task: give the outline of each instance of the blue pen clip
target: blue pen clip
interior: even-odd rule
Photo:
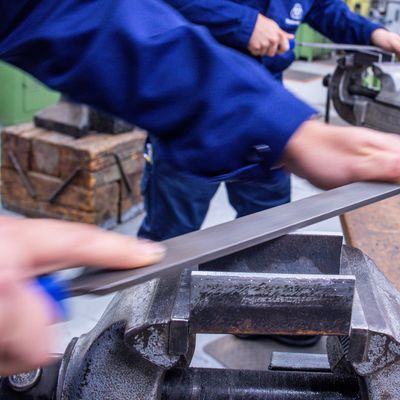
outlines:
[[[289,40],[290,51],[291,50],[293,50],[296,46],[296,39],[293,39]]]
[[[44,275],[37,278],[36,282],[39,286],[50,298],[53,302],[54,306],[54,315],[55,319],[65,319],[68,313],[65,305],[62,301],[69,297],[68,295],[68,290],[66,282],[58,279],[56,275]]]

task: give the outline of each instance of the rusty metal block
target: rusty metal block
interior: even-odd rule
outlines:
[[[192,333],[221,333],[297,335],[344,335],[349,334],[355,281],[354,277],[348,276],[280,274],[248,273],[234,272],[230,273],[217,272],[196,271],[192,273],[190,328]]]

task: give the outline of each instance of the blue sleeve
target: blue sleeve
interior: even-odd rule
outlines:
[[[374,30],[382,27],[382,26],[371,22],[366,18],[358,14],[352,12],[343,0],[316,0],[311,9],[306,16],[305,21],[315,29],[336,43],[342,43],[368,45],[371,44],[371,36]]]
[[[190,21],[196,24],[206,26],[217,40],[222,43],[229,46],[242,49],[247,49],[249,41],[254,29],[259,11],[246,5],[236,3],[230,0],[165,0],[176,9]]]
[[[51,87],[69,95],[78,102],[86,103],[138,125],[155,134],[161,143],[161,158],[181,169],[200,176],[211,177],[227,174],[249,176],[258,174],[279,161],[285,146],[291,136],[315,111],[287,91],[257,63],[238,53],[216,43],[205,29],[191,25],[169,6],[159,0],[40,0],[34,1],[20,0],[31,5],[15,17],[11,26],[0,26],[0,58],[27,71]],[[270,148],[268,159],[254,157],[254,147],[262,144]],[[0,11],[6,12],[15,6],[9,6],[9,0],[0,0]]]

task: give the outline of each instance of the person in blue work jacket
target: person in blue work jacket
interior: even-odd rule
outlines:
[[[20,0],[16,2],[0,0],[0,58],[29,72],[52,88],[65,93],[78,102],[85,103],[138,125],[154,133],[160,143],[158,161],[212,182],[224,181],[229,177],[245,180],[267,178],[280,165],[324,189],[360,180],[398,181],[400,174],[400,137],[360,128],[327,126],[311,119],[316,111],[288,92],[256,63],[231,50],[218,45],[204,28],[195,27],[160,0]],[[54,317],[49,299],[31,284],[35,275],[82,264],[125,268],[142,266],[159,261],[164,250],[155,244],[142,243],[81,225],[45,220],[20,220],[0,218],[0,376],[36,367],[49,359],[49,337],[46,327]]]
[[[369,45],[373,44],[389,51],[400,53],[400,37],[359,15],[351,12],[343,0],[165,0],[192,22],[206,26],[216,39],[226,45],[237,49],[256,59],[278,80],[282,80],[282,73],[295,59],[294,51],[289,45],[301,23],[305,22],[335,42]],[[146,166],[142,184],[146,213],[138,234],[141,237],[154,240],[162,240],[200,229],[208,210],[210,202],[219,186],[191,178],[178,171],[172,171],[170,166],[165,166],[160,162],[158,141],[151,137],[146,146]],[[289,202],[290,198],[290,175],[282,173],[261,181],[242,181],[226,180],[226,187],[229,201],[236,212],[237,218]],[[283,110],[285,115],[275,115],[277,125],[297,110],[288,107]],[[259,153],[264,150],[260,146]]]

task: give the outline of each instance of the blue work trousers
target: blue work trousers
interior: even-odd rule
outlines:
[[[164,240],[200,229],[209,208],[210,202],[219,187],[219,183],[210,183],[200,178],[189,176],[172,168],[168,165],[159,163],[156,157],[151,162],[146,162],[142,185],[146,215],[138,233],[139,237],[157,241]],[[281,175],[279,180],[254,182],[226,182],[226,185],[229,201],[237,213],[237,218],[290,202],[290,175]]]

